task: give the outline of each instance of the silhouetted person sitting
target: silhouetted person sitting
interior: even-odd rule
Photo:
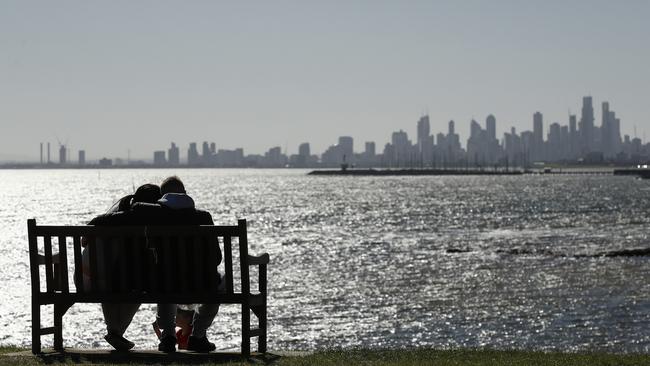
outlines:
[[[90,221],[89,225],[107,226],[122,225],[138,225],[146,223],[146,219],[140,215],[136,215],[133,210],[141,204],[155,204],[161,196],[160,188],[156,185],[146,184],[139,187],[134,194],[123,197],[111,208],[107,214],[101,215]],[[106,341],[118,351],[125,351],[134,347],[134,343],[126,339],[123,335],[138,309],[140,304],[125,303],[121,304],[101,303],[107,330]],[[110,268],[104,268],[104,259],[105,245],[112,245],[98,239],[95,243],[99,256],[97,272],[100,277],[96,280],[100,288],[94,290],[111,291],[106,286],[106,276],[110,276]],[[88,248],[84,248],[83,259],[83,282],[84,289],[89,290],[90,286],[90,262],[88,252]],[[110,263],[116,266],[122,261],[127,261],[126,253],[121,253],[118,246],[112,246]],[[121,279],[114,278],[113,284]]]
[[[176,221],[166,223],[179,225],[181,224],[214,225],[211,215],[207,212],[195,209],[194,202],[191,197],[187,195],[182,181],[175,175],[164,180],[161,187],[162,198],[158,201],[161,206],[165,208],[165,212],[173,212],[173,214],[168,214],[169,218]],[[217,347],[207,340],[206,331],[211,324],[219,309],[219,304],[200,304],[193,315],[192,330],[187,343],[187,349],[198,352],[211,352]],[[158,324],[162,330],[159,350],[165,352],[174,352],[177,341],[175,332],[177,304],[158,304]],[[221,252],[217,245],[217,266],[221,261]]]

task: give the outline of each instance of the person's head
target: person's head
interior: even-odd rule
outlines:
[[[154,184],[145,184],[139,187],[138,187],[136,191],[131,200],[132,204],[141,202],[144,203],[156,203],[162,196],[161,192],[161,188]]]
[[[183,182],[176,176],[170,176],[163,181],[160,187],[162,195],[169,193],[179,193],[184,194],[186,193]]]

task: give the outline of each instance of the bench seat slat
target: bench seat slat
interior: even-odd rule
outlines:
[[[243,294],[212,294],[203,292],[191,294],[159,293],[140,293],[136,294],[126,293],[108,293],[104,292],[96,293],[87,293],[82,294],[78,293],[44,293],[39,296],[39,304],[44,305],[58,303],[66,301],[70,301],[76,303],[145,303],[149,304],[164,303],[211,303],[234,304],[240,304],[245,298]],[[249,296],[251,306],[264,303],[257,295]]]

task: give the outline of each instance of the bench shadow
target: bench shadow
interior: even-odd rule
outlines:
[[[151,350],[140,350],[124,352],[120,352],[112,350],[91,350],[67,348],[61,352],[45,349],[43,353],[36,355],[29,354],[46,364],[71,362],[74,363],[89,363],[128,364],[154,364],[158,365],[173,364],[202,364],[206,363],[223,364],[235,362],[243,362],[268,365],[273,364],[278,361],[281,357],[280,355],[269,353],[262,354],[258,353],[253,353],[247,359],[238,353],[222,352],[200,353],[181,351],[171,354],[167,354],[162,352]]]

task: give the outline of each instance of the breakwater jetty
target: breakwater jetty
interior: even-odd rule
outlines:
[[[401,169],[354,169],[347,169],[313,170],[307,175],[324,176],[446,176],[507,176],[532,175],[619,175],[639,177],[646,179],[650,179],[650,169],[625,168],[619,169],[548,169],[520,170],[509,170],[497,169],[493,170],[483,169],[417,169],[413,168]]]
[[[488,170],[466,169],[342,169],[338,170],[316,170],[312,171],[307,175],[328,176],[424,176],[455,175],[483,175],[487,176],[498,175],[521,175],[525,173],[523,171],[515,170],[505,171],[507,170]]]

